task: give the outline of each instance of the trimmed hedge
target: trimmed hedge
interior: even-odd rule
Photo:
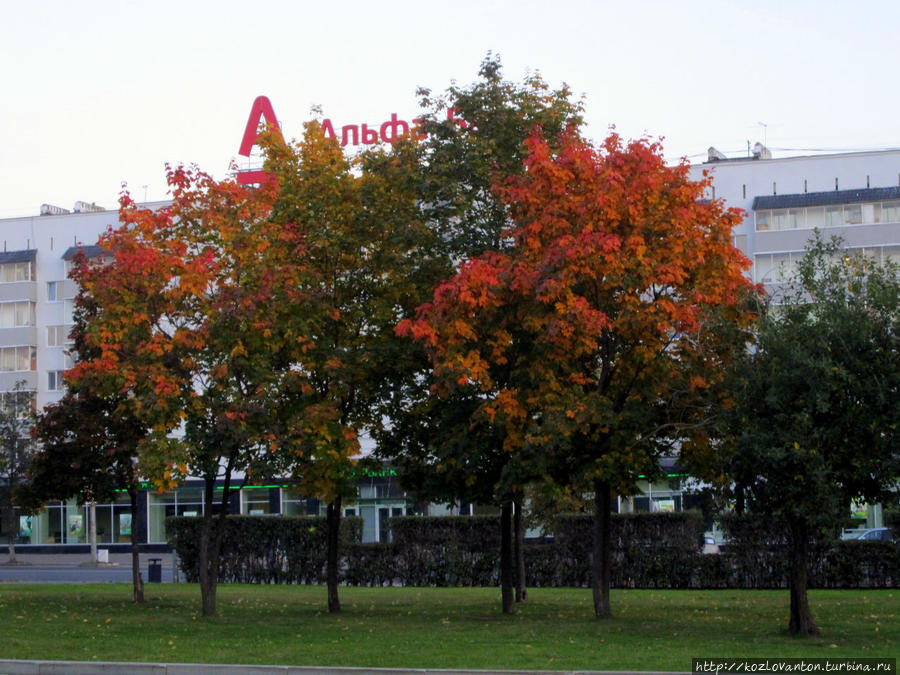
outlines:
[[[773,528],[755,523],[729,525],[733,537],[720,555],[701,554],[702,521],[698,513],[614,514],[612,521],[613,561],[613,587],[661,588],[787,588],[788,562],[786,545]],[[360,544],[361,518],[342,518],[342,550],[341,579],[345,584],[364,586],[496,586],[499,582],[499,517],[430,517],[413,516],[389,519],[393,543]],[[263,583],[325,583],[325,520],[319,517],[229,516],[220,564],[220,582]],[[900,545],[887,542],[842,541],[814,544],[810,588],[874,588],[895,586],[900,578]],[[591,518],[585,514],[560,517],[554,539],[526,543],[525,551],[528,586],[590,586]],[[198,516],[167,519],[171,541],[188,581],[197,580],[196,555],[202,521]]]
[[[727,563],[722,570],[717,570],[704,578],[706,587],[749,588],[786,588],[789,584],[790,559],[788,544],[784,531],[771,520],[762,520],[751,515],[728,514],[721,521],[729,542],[723,549],[722,557]],[[894,586],[900,583],[900,544],[880,541],[836,541],[819,539],[811,541],[809,553],[811,564],[809,578],[809,588],[877,588]]]
[[[404,586],[493,586],[499,584],[499,553],[500,525],[499,518],[490,516],[438,517],[408,516],[390,519],[397,574]]]
[[[219,581],[223,583],[325,583],[326,543],[324,518],[312,516],[229,516],[226,519],[219,570]],[[198,544],[202,529],[202,517],[168,517],[166,525],[171,545],[181,560],[181,568],[189,582],[198,581]],[[348,517],[341,520],[341,548],[345,551],[361,539],[362,519],[358,517]]]
[[[702,516],[699,512],[688,511],[675,513],[644,513],[614,514],[611,519],[612,565],[611,583],[614,587],[675,588],[690,587],[703,536]],[[556,524],[557,572],[547,580],[536,576],[530,584],[536,586],[590,586],[590,578],[593,520],[591,516],[578,514],[559,517]],[[537,564],[538,569],[553,569],[552,563],[549,561]]]

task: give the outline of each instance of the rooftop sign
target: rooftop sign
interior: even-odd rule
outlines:
[[[421,131],[421,118],[416,118],[410,123],[397,117],[397,113],[392,113],[389,121],[369,127],[368,123],[344,125],[340,127],[341,145],[370,145],[380,142],[392,143],[411,134],[418,139],[425,138]],[[266,96],[258,96],[253,102],[239,149],[238,154],[249,158],[252,150],[258,139],[261,125],[280,127],[271,102]],[[262,182],[263,170],[258,170],[242,171],[237,174],[237,182],[243,184],[252,184]],[[337,135],[331,119],[324,119],[321,124],[325,138],[337,139]],[[455,122],[463,128],[467,128],[467,122],[454,116],[456,108],[448,108],[447,119]]]

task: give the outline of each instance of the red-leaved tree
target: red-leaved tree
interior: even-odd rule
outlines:
[[[755,291],[742,275],[749,263],[731,244],[731,231],[740,220],[739,213],[703,199],[706,182],[689,181],[686,165],[666,166],[659,145],[642,139],[626,144],[614,133],[597,149],[571,132],[553,148],[537,132],[528,139],[524,174],[498,187],[511,215],[513,247],[502,253],[487,253],[463,265],[459,273],[435,290],[434,299],[398,329],[426,344],[441,388],[474,387],[481,391],[480,416],[504,431],[504,448],[521,464],[571,486],[590,486],[596,502],[592,567],[595,615],[608,618],[610,569],[609,520],[611,497],[634,493],[639,475],[655,469],[661,456],[683,450],[698,455],[710,443],[704,424],[714,414],[716,386],[724,363],[742,345],[744,329],[752,319],[746,300]]]

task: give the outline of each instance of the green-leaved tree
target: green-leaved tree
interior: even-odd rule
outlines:
[[[842,250],[838,241],[825,242],[817,233],[788,284],[775,291],[758,327],[758,345],[738,366],[734,374],[736,406],[733,419],[735,442],[728,469],[750,512],[781,522],[790,548],[790,632],[797,634],[818,634],[807,596],[809,543],[818,535],[833,536],[854,498],[874,502],[888,498],[897,489],[900,472],[900,271],[895,263],[880,264],[857,251]]]

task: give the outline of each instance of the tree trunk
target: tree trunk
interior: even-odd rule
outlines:
[[[594,487],[595,512],[594,512],[592,558],[592,587],[595,616],[602,619],[612,617],[610,601],[611,557],[610,532],[610,510],[611,488],[607,482],[595,480]]]
[[[6,502],[7,512],[8,548],[8,564],[17,564],[15,544],[16,538],[18,531],[18,525],[16,522],[15,508],[13,496],[13,488],[11,479],[7,487],[8,495]]]
[[[500,579],[502,603],[502,611],[506,614],[511,614],[515,612],[515,600],[513,584],[513,568],[512,543],[513,537],[512,516],[513,502],[508,499],[501,503],[500,527],[501,533],[500,562]]]
[[[138,493],[136,488],[132,487],[128,489],[131,504],[132,520],[131,542],[132,564],[133,601],[139,604],[144,602],[144,582],[141,574],[139,548],[135,526],[137,513]]]
[[[328,609],[330,613],[337,613],[341,610],[338,592],[338,573],[340,525],[342,502],[342,498],[339,496],[327,505],[326,520],[327,553],[326,574],[328,601]]]
[[[198,570],[201,594],[202,614],[206,616],[214,616],[217,611],[217,590],[219,562],[224,534],[230,494],[230,466],[226,473],[220,504],[216,507],[214,495],[215,489],[215,478],[205,478],[205,504],[198,558]]]
[[[790,527],[791,570],[790,575],[790,633],[798,635],[820,635],[819,630],[813,619],[809,605],[807,588],[808,568],[809,528],[805,520],[793,518]]]
[[[516,495],[514,502],[514,520],[513,524],[514,532],[516,572],[516,578],[515,599],[517,603],[524,602],[527,598],[526,575],[526,570],[524,554],[524,543],[525,531],[523,521],[523,496],[521,492]]]
[[[210,542],[212,531],[212,525],[214,513],[213,503],[214,495],[214,480],[206,478],[204,488],[204,508],[198,554],[198,573],[201,595],[202,615],[207,616],[214,616],[216,612],[216,575],[210,575]]]
[[[201,593],[202,615],[213,616],[217,613],[216,601],[219,565],[224,537],[230,497],[233,461],[232,455],[225,466],[221,500],[216,510],[214,498],[216,475],[204,478],[204,502],[205,506],[198,557],[199,577]]]

